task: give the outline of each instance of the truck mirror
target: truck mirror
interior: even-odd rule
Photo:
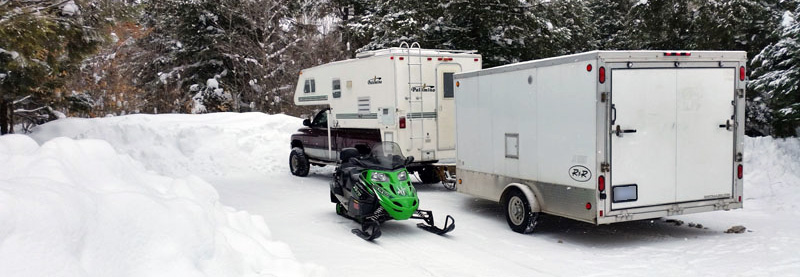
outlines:
[[[310,119],[304,119],[303,124],[305,126],[310,126],[311,124],[311,123]]]

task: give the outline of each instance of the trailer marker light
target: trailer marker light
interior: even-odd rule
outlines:
[[[603,210],[600,210],[599,212],[599,216],[602,217],[604,216],[604,214]]]
[[[462,184],[462,179],[458,179],[458,184]]]
[[[456,87],[460,87],[460,81],[456,81]]]
[[[605,82],[606,78],[606,71],[604,67],[600,67],[599,70],[599,81],[602,85]]]
[[[605,177],[601,175],[601,176],[598,177],[598,189],[601,193],[602,192],[605,190]]]
[[[406,118],[403,116],[402,115],[399,119],[399,128],[401,129],[405,129],[406,127]]]
[[[741,66],[739,69],[739,77],[740,81],[744,81],[746,76],[746,71],[744,66]]]
[[[444,59],[441,57],[440,57],[436,60],[441,61]]]
[[[404,57],[399,57],[399,60],[404,60]]]
[[[392,56],[391,55],[390,60],[394,60],[394,56]]]
[[[591,64],[587,64],[586,68],[587,72],[591,72],[592,70],[592,66]]]
[[[691,53],[689,52],[664,52],[664,56],[691,56]]]
[[[591,210],[592,206],[593,205],[589,202],[587,202],[585,206],[585,207],[587,210]]]
[[[738,179],[742,179],[743,177],[743,165],[739,164],[737,168],[737,175]]]
[[[474,61],[477,62],[480,60],[477,58],[475,58]]]
[[[432,61],[432,58],[430,57],[427,58],[428,61]]]
[[[739,196],[738,199],[739,202],[742,202],[742,196]]]

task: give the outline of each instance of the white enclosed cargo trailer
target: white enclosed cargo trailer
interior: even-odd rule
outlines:
[[[526,62],[483,70],[456,74],[457,146],[457,173],[460,192],[499,202],[505,206],[508,224],[517,232],[531,232],[539,212],[597,224],[603,224],[742,207],[742,159],[744,127],[746,53],[739,51],[704,51],[682,52],[646,51],[595,51],[585,53]]]
[[[294,97],[295,105],[317,105],[330,108],[328,129],[339,129],[332,134],[347,136],[347,130],[366,129],[379,130],[381,140],[397,142],[406,156],[414,156],[417,164],[424,166],[436,163],[453,164],[455,160],[455,108],[453,76],[456,72],[481,70],[481,56],[474,51],[421,49],[415,44],[405,44],[400,47],[364,52],[352,59],[330,63],[303,70],[299,77]],[[339,149],[329,144],[318,150],[306,149],[307,154],[318,163],[327,163],[337,160]],[[315,156],[311,151],[324,151]]]

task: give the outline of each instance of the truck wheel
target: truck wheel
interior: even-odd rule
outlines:
[[[436,172],[435,168],[430,166],[420,167],[416,172],[417,172],[421,182],[424,184],[428,184],[441,182],[440,181],[440,179]]]
[[[310,164],[302,148],[296,147],[291,150],[289,160],[290,170],[293,175],[303,177],[307,176],[309,173]]]
[[[521,191],[514,189],[507,195],[504,202],[506,219],[508,224],[513,231],[524,234],[531,233],[535,227],[538,213],[532,212],[530,205],[526,197]]]

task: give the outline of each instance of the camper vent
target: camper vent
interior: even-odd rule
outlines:
[[[359,97],[358,100],[358,113],[361,114],[369,114],[370,112],[370,98],[368,97]]]

